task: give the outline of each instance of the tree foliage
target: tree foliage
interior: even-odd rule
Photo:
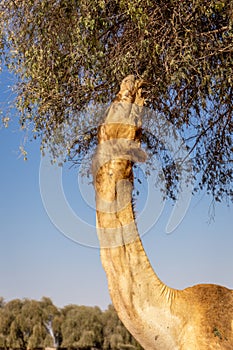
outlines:
[[[74,347],[81,348],[95,347],[99,348],[102,343],[102,333],[101,310],[95,306],[95,308],[80,306],[69,306],[63,310],[63,314],[66,316],[62,324],[62,334],[64,335],[64,339],[61,345],[68,348],[72,343]]]
[[[189,147],[195,174],[198,174],[197,188],[204,188],[213,195],[216,200],[220,200],[226,196],[232,196],[230,185],[232,178],[231,164],[232,158],[232,102],[233,32],[232,28],[233,14],[232,0],[194,0],[190,1],[170,0],[161,1],[145,0],[107,0],[2,0],[0,7],[0,51],[3,62],[18,77],[16,104],[19,111],[21,125],[31,129],[35,137],[41,136],[42,149],[50,138],[54,137],[54,152],[61,146],[75,149],[77,157],[81,155],[93,145],[93,137],[97,135],[95,128],[99,121],[97,112],[88,117],[83,112],[87,106],[110,101],[116,92],[120,81],[126,74],[134,74],[148,82],[144,91],[148,105],[155,113],[156,118],[163,117],[177,129]],[[163,168],[170,187],[175,173],[172,164],[163,156]],[[61,126],[76,142],[66,144],[64,137],[55,137],[57,131]],[[154,147],[157,141],[145,132],[144,140]]]
[[[17,299],[1,304],[0,313],[0,348],[14,348],[28,349],[43,348],[47,346],[80,349],[103,349],[107,350],[128,349],[142,349],[136,341],[125,328],[116,313],[114,308],[110,305],[106,311],[102,311],[97,307],[92,307],[73,305],[69,305],[59,310],[49,298],[42,298],[41,301],[27,299],[21,300]]]
[[[113,306],[109,305],[108,309],[103,313],[103,324],[104,322],[103,336],[104,340],[103,345],[103,349],[115,349],[113,350],[122,349],[140,349],[141,347],[124,326],[123,324],[118,317]]]
[[[40,301],[26,299],[22,300],[17,299],[10,301],[2,306],[0,310],[0,337],[1,347],[8,348],[36,348],[48,346],[55,346],[53,339],[46,326],[49,318],[54,319],[55,315],[59,314],[59,310],[53,305],[50,299],[45,298],[50,301],[50,310],[47,304],[45,304],[43,299]],[[53,308],[53,316],[51,316],[51,305]],[[48,312],[50,316],[48,318]]]

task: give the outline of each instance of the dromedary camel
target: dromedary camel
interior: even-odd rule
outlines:
[[[233,291],[221,286],[208,284],[197,285],[183,290],[177,290],[167,287],[155,274],[144,250],[135,224],[132,200],[133,177],[132,166],[134,162],[145,160],[143,152],[140,148],[141,112],[144,101],[141,95],[141,82],[128,75],[122,82],[120,91],[107,113],[104,123],[100,126],[98,134],[98,146],[93,162],[93,170],[96,194],[97,224],[97,230],[101,247],[101,260],[107,275],[110,293],[114,305],[120,318],[131,333],[145,349],[168,350],[182,350],[233,349]]]

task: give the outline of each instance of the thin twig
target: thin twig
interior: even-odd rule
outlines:
[[[202,36],[205,36],[210,34],[219,33],[229,29],[229,28],[228,26],[224,26],[224,27],[210,31],[206,32],[203,32],[198,35]]]

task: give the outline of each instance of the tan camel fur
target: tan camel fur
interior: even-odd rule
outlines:
[[[221,286],[208,284],[197,285],[183,290],[176,290],[168,287],[158,278],[152,268],[142,245],[135,222],[132,201],[133,177],[132,164],[137,161],[144,161],[146,157],[140,146],[141,116],[144,101],[141,95],[142,83],[131,76],[127,76],[122,82],[120,91],[107,112],[104,123],[99,127],[98,138],[99,144],[93,162],[93,170],[96,194],[97,218],[97,231],[101,247],[101,261],[106,272],[111,297],[116,310],[120,318],[130,332],[145,349],[166,350],[202,350],[233,349],[233,291]]]

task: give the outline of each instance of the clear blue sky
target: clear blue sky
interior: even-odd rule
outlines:
[[[77,216],[91,225],[85,224],[77,228],[82,244],[78,244],[68,238],[55,227],[47,214],[42,202],[39,183],[40,155],[39,144],[29,142],[25,145],[28,152],[28,161],[23,161],[20,157],[19,147],[24,141],[25,134],[19,131],[17,123],[13,121],[7,129],[1,128],[0,133],[0,160],[1,164],[0,179],[0,235],[1,239],[0,250],[0,295],[7,300],[26,297],[39,300],[43,296],[49,296],[58,307],[72,303],[87,305],[97,305],[105,309],[110,302],[105,274],[101,265],[98,248],[90,248],[87,237],[91,234],[93,239],[94,210],[87,205],[80,194],[77,178],[77,170],[65,168],[62,175],[64,191],[67,201]],[[162,280],[174,288],[182,288],[199,283],[218,283],[233,289],[232,269],[233,265],[233,234],[232,223],[233,209],[219,203],[215,210],[215,220],[209,223],[209,208],[211,199],[204,194],[193,198],[186,214],[178,228],[170,235],[165,234],[165,228],[172,209],[170,205],[166,204],[159,219],[152,229],[143,238],[144,246],[154,268]],[[10,88],[11,80],[5,72],[0,78],[0,103],[6,105],[10,99]],[[91,187],[86,192],[93,193]],[[58,215],[62,219],[62,212]]]

